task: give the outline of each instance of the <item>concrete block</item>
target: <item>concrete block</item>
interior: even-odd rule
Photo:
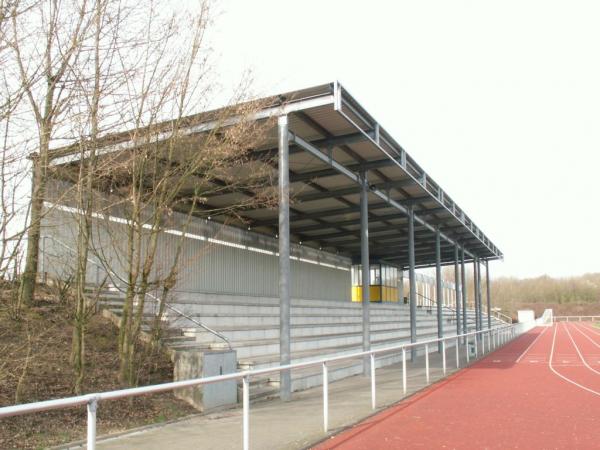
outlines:
[[[194,349],[176,351],[174,357],[174,380],[176,381],[213,376],[236,372],[237,368],[237,356],[235,350],[212,351],[205,351]],[[200,411],[206,411],[217,408],[233,405],[237,403],[237,384],[234,380],[175,390],[175,396],[189,403]]]

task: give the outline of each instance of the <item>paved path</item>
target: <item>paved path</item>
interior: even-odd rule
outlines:
[[[315,449],[438,449],[600,449],[600,330],[583,323],[558,323],[552,327],[536,328],[464,370],[377,415],[322,443]]]
[[[318,387],[293,394],[293,401],[284,403],[278,400],[252,402],[250,409],[250,445],[252,449],[303,449],[327,437],[323,430],[322,388]],[[241,410],[237,408],[219,413],[197,416],[174,423],[153,427],[98,441],[97,448],[105,450],[144,449],[170,450],[198,448],[207,449],[240,449],[242,442]],[[370,378],[362,376],[355,376],[329,384],[329,413],[330,433],[336,433],[376,412],[395,404],[402,399],[402,365],[393,365],[376,370],[377,388],[377,407],[375,411],[371,409]],[[424,358],[420,356],[415,363],[407,363],[407,396],[426,387]],[[441,355],[433,352],[430,356],[431,381],[435,382],[443,377]],[[447,360],[448,374],[456,370],[455,348],[450,346],[447,350]],[[466,348],[460,346],[460,367],[466,367]]]

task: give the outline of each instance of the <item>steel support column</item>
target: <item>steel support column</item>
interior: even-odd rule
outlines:
[[[437,322],[437,326],[438,338],[442,338],[444,334],[443,327],[442,311],[443,297],[441,258],[441,250],[440,233],[438,229],[436,232],[435,246],[436,260],[436,300]],[[442,353],[442,341],[438,341],[438,352]]]
[[[361,174],[360,217],[361,229],[360,233],[361,239],[362,301],[362,319],[363,341],[363,351],[370,351],[370,267],[369,246],[368,223],[368,182],[365,171]],[[365,355],[363,366],[363,372],[365,376],[370,374],[370,364],[369,357]]]
[[[475,320],[475,327],[478,332],[480,329],[479,317],[480,319],[479,310],[479,304],[478,291],[479,293],[478,284],[478,265],[477,258],[473,258],[473,286],[474,298]]]
[[[399,288],[399,305],[403,304],[404,302],[404,273],[403,268],[400,270],[398,270],[399,275],[400,279]]]
[[[454,254],[455,260],[454,269],[455,291],[456,329],[457,335],[461,334],[461,294],[459,268],[459,250],[457,244],[454,247]]]
[[[477,291],[479,306],[478,304],[479,324],[479,329],[482,330],[483,328],[483,308],[482,297],[481,274],[481,262],[479,258],[477,258],[477,285],[478,293]]]
[[[291,361],[290,303],[290,252],[289,177],[289,151],[288,116],[279,116],[278,121],[278,146],[279,152],[278,156],[279,200],[279,228],[278,232],[279,246],[279,285],[280,307],[280,365],[288,365]],[[280,396],[282,400],[287,401],[291,399],[291,375],[289,371],[281,371],[280,376]]]
[[[416,285],[415,262],[414,226],[414,212],[412,207],[408,207],[408,220],[409,266],[409,292],[410,298],[409,297],[410,306],[410,328],[411,342],[413,343],[417,341],[416,306]],[[416,349],[413,345],[411,348],[411,361],[414,361],[416,357]]]
[[[488,329],[491,329],[492,325],[491,314],[491,302],[490,285],[489,266],[489,262],[486,258],[485,262],[486,274],[486,297],[488,314],[487,317],[488,325]]]
[[[462,303],[463,325],[463,333],[468,333],[467,310],[467,298],[466,279],[465,256],[465,251],[463,246],[461,249],[461,285]]]

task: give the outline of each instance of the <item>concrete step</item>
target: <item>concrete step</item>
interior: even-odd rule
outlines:
[[[320,365],[316,365],[307,368],[294,370],[291,374],[292,382],[292,390],[297,391],[320,385],[322,384],[322,369]],[[328,364],[329,380],[334,381],[350,376],[363,373],[362,358],[333,362]],[[378,356],[375,361],[376,367],[383,367],[391,364],[400,363],[402,359],[401,352],[397,352]],[[279,385],[279,373],[265,375],[263,385],[267,384],[278,389]],[[331,355],[315,355],[305,358],[293,358],[293,363],[320,359]],[[272,361],[263,360],[259,367],[271,367],[278,364],[278,360],[274,356]],[[354,347],[343,353],[335,354],[339,356],[358,352],[363,348],[359,347]],[[429,353],[433,353],[437,351],[437,346],[430,346]],[[447,352],[455,344],[449,341],[447,345]],[[419,348],[421,355],[425,348]],[[259,368],[256,363],[253,368]]]
[[[308,350],[316,350],[334,347],[358,346],[362,345],[362,333],[349,333],[347,334],[323,335],[315,335],[306,337],[292,338],[291,345],[292,352]],[[260,340],[238,341],[231,342],[233,348],[238,352],[238,359],[245,359],[262,355],[274,354],[278,354],[279,350],[279,339],[258,339]],[[393,345],[400,342],[408,342],[410,335],[409,331],[395,331],[390,331],[372,332],[372,345]],[[432,337],[437,336],[437,330],[433,328],[420,330],[419,339],[425,336]]]
[[[351,324],[339,323],[327,323],[323,324],[313,324],[291,325],[291,337],[301,337],[317,335],[326,335],[356,333],[362,333],[362,323]],[[223,327],[219,328],[219,332],[232,341],[279,338],[279,326],[245,326]],[[402,331],[406,332],[410,330],[410,324],[406,321],[396,321],[377,322],[371,325],[371,332],[392,331]],[[204,330],[197,328],[183,328],[182,333],[188,336],[195,336],[197,342],[210,342],[214,340],[214,336],[210,333]]]

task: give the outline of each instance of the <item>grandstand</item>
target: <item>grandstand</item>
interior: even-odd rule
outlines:
[[[261,148],[253,149],[247,171],[260,164],[271,164],[279,183],[279,208],[244,210],[242,217],[196,215],[187,228],[182,267],[163,324],[167,331],[162,340],[176,360],[186,354],[206,354],[233,350],[238,370],[258,369],[464,333],[503,325],[506,320],[492,310],[489,286],[489,262],[504,255],[457,204],[386,131],[339,83],[335,82],[279,95],[267,100],[253,119],[260,121],[278,117]],[[60,152],[56,154],[52,165],[61,168],[50,185],[42,244],[41,269],[46,277],[60,278],[71,272],[76,205],[61,194],[69,187],[69,171],[77,167],[79,153]],[[100,305],[106,315],[118,321],[124,292],[122,258],[114,244],[124,237],[124,219],[115,211],[110,215],[98,212],[94,217],[94,254],[102,251],[103,261],[91,255],[87,278],[91,286],[110,280],[103,288]],[[293,392],[323,383],[318,368],[297,373],[270,374],[253,379],[252,396],[257,397],[279,394],[286,401]],[[171,262],[175,240],[182,232],[185,214],[176,212],[158,240],[158,257]],[[369,371],[368,361],[337,362],[329,371],[331,381]],[[231,190],[207,199],[208,205],[227,206],[257,193]],[[192,137],[210,131],[214,124],[200,115],[190,120],[188,132]],[[129,151],[127,141],[108,140],[101,157]],[[467,298],[466,264],[474,265],[474,298]],[[151,293],[144,307],[148,326],[159,308]],[[454,281],[442,280],[442,267],[453,267]],[[398,355],[377,359],[378,366],[398,362]],[[429,278],[416,270],[435,267],[435,277]],[[485,297],[482,291],[482,268],[487,279]],[[107,198],[116,194],[105,192]]]

